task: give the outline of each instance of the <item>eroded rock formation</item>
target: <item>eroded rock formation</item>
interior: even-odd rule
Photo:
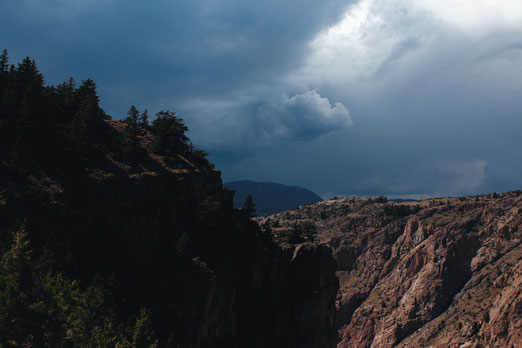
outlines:
[[[415,202],[389,202],[383,197],[338,199],[300,207],[296,210],[275,215],[269,218],[278,220],[283,227],[275,231],[282,241],[285,229],[297,221],[306,220],[313,221],[318,227],[318,240],[331,248],[339,264],[340,289],[337,300],[337,326],[340,336],[338,347],[390,347],[399,344],[406,346],[482,346],[486,345],[521,346],[522,304],[521,274],[522,264],[521,246],[522,232],[522,192],[518,192],[462,198],[438,199]]]

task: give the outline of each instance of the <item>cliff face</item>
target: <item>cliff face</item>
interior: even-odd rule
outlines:
[[[255,223],[232,206],[233,194],[223,188],[219,173],[205,160],[197,161],[181,154],[168,157],[155,155],[148,146],[152,134],[145,132],[139,138],[142,153],[138,163],[131,165],[121,162],[108,152],[94,156],[82,166],[41,163],[39,169],[29,173],[6,166],[0,161],[0,212],[2,240],[25,219],[36,258],[51,252],[59,271],[86,284],[100,275],[115,279],[118,284],[117,314],[122,316],[138,311],[141,306],[152,309],[155,328],[161,346],[190,347],[319,347],[335,347],[337,334],[334,319],[338,282],[335,275],[336,264],[328,247],[304,244],[297,247],[280,248],[263,235]],[[125,127],[121,122],[106,120],[116,132],[122,133]]]
[[[233,264],[225,263],[226,267],[211,267],[198,258],[194,259],[183,268],[183,276],[172,274],[168,275],[170,284],[163,284],[164,288],[154,294],[163,297],[158,306],[168,303],[177,307],[166,316],[174,326],[167,328],[183,338],[182,346],[191,347],[330,347],[336,346],[337,334],[335,327],[335,300],[339,283],[335,275],[336,265],[328,248],[304,244],[295,248],[266,250],[255,248],[248,248],[249,255],[244,254]],[[170,272],[179,273],[180,269]],[[159,313],[160,309],[153,307]]]
[[[496,195],[400,203],[389,202],[382,198],[350,198],[326,201],[272,216],[288,227],[296,220],[313,220],[319,228],[318,240],[330,247],[339,264],[338,276],[341,284],[337,300],[337,325],[340,335],[339,347],[389,347],[399,344],[406,346],[432,345],[437,346],[463,345],[474,346],[494,345],[507,346],[521,344],[522,306],[521,274],[522,260],[521,250],[522,228],[522,192],[514,192]],[[285,234],[283,228],[275,233]]]
[[[337,264],[331,256],[331,252],[328,247],[309,244],[302,244],[295,247],[279,249],[275,255],[269,255],[269,259],[260,255],[255,256],[255,260],[264,260],[260,263],[256,261],[256,268],[254,272],[254,286],[256,290],[248,293],[255,294],[252,301],[257,301],[257,306],[246,309],[257,319],[259,332],[249,337],[242,346],[273,347],[334,347],[338,336],[335,327],[335,302],[338,286],[338,281],[335,275]]]

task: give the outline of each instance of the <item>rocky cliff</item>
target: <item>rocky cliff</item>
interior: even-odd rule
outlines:
[[[343,198],[300,207],[295,210],[270,216],[271,220],[278,220],[282,227],[275,229],[276,239],[283,240],[287,229],[298,221],[313,221],[318,228],[317,240],[330,247],[339,264],[337,275],[340,281],[340,288],[337,299],[337,327],[340,333],[338,347],[445,346],[477,347],[482,346],[509,346],[517,347],[522,345],[522,292],[521,288],[522,252],[522,191],[499,194],[409,202],[391,202],[382,197],[366,198]]]

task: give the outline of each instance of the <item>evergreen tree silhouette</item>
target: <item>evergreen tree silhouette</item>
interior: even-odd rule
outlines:
[[[248,194],[246,197],[242,207],[242,211],[246,213],[249,217],[255,217],[256,215],[255,204],[253,198],[251,194]]]

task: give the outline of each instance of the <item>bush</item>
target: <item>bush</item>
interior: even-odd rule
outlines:
[[[304,221],[306,222],[302,222],[300,228],[301,226],[302,235],[307,239],[311,241],[315,241],[315,238],[317,234],[317,228],[315,224],[313,222],[309,221]]]

